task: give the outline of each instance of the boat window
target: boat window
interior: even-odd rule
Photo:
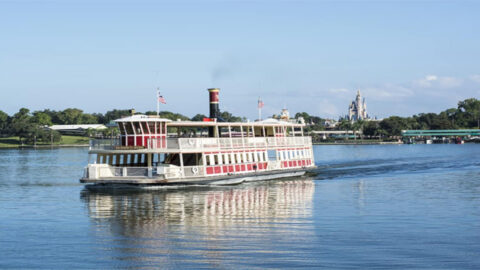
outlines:
[[[245,137],[253,137],[253,134],[252,129],[249,125],[248,127],[245,127],[243,128],[245,133]]]
[[[118,123],[118,126],[120,134],[125,134],[125,130],[124,125],[123,123]]]
[[[264,136],[263,132],[263,128],[261,127],[256,127],[254,128],[255,132],[255,137],[262,137]]]
[[[138,122],[133,122],[134,127],[136,134],[142,134],[141,128],[140,127],[140,123]]]
[[[147,124],[151,134],[155,134],[156,133],[155,126],[155,122],[147,122]]]
[[[229,154],[224,154],[224,158],[225,164],[229,164]]]
[[[277,155],[275,150],[268,150],[267,154],[268,156],[268,160],[273,161],[275,161],[277,159],[276,155]]]
[[[183,154],[183,160],[184,166],[195,166],[202,165],[202,157],[200,153],[185,153],[187,154]]]
[[[180,159],[178,154],[168,154],[165,160],[165,164],[170,164],[178,166],[180,166]]]
[[[259,161],[258,160],[258,157],[257,152],[255,152],[253,153],[254,161],[255,162]]]
[[[215,155],[218,157],[218,163],[216,164],[222,165],[223,164],[222,159],[222,154],[218,153],[220,154]]]
[[[214,155],[210,154],[208,155],[209,165],[214,165],[215,164]]]
[[[131,135],[134,134],[132,126],[130,122],[126,122],[128,123],[123,123],[127,134]]]
[[[231,162],[233,164],[237,163],[235,159],[235,154],[233,153],[230,154]]]
[[[274,127],[265,127],[266,136],[271,137],[275,136],[274,135]]]
[[[264,156],[263,152],[258,152],[259,160],[261,162],[265,161],[264,160]]]
[[[253,162],[252,152],[248,152],[248,162]]]
[[[149,134],[148,128],[147,126],[147,122],[140,122],[141,128],[143,129],[143,133],[145,134]]]

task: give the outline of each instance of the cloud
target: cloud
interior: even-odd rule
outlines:
[[[470,78],[471,81],[475,82],[480,84],[480,74],[475,74],[477,75],[471,75]]]
[[[442,77],[434,75],[428,75],[423,78],[415,80],[412,83],[414,87],[427,88],[439,88],[446,89],[460,87],[463,83],[463,79],[454,77]]]
[[[414,95],[414,91],[411,89],[405,86],[393,84],[383,84],[385,85],[371,87],[367,87],[362,90],[363,93],[371,99],[377,100],[394,99],[409,97]]]
[[[337,107],[337,106],[333,104],[330,100],[324,99],[319,102],[317,109],[320,114],[328,117],[336,117],[342,113]]]
[[[347,93],[352,92],[349,89],[345,88],[332,88],[334,89],[329,89],[328,92],[333,93]]]

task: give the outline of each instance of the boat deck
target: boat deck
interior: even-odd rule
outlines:
[[[307,169],[303,168],[298,169],[278,170],[270,171],[239,174],[235,174],[218,176],[205,178],[203,177],[184,179],[165,179],[163,176],[151,178],[147,177],[104,177],[96,179],[82,178],[79,182],[89,184],[98,184],[102,185],[109,184],[119,184],[142,185],[169,185],[180,184],[184,185],[193,184],[237,184],[242,182],[259,181],[279,178],[301,176],[313,168]]]

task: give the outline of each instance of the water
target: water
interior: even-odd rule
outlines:
[[[0,268],[168,268],[300,268],[367,268],[480,269],[480,145],[375,145],[370,146],[315,146],[314,151],[319,170],[315,176],[292,180],[263,182],[230,187],[184,188],[142,192],[93,192],[85,190],[78,182],[87,159],[87,150],[83,148],[71,148],[48,150],[0,150]]]

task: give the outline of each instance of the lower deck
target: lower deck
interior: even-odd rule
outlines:
[[[89,165],[85,168],[84,181],[112,180],[119,179],[123,181],[134,179],[142,179],[142,181],[172,181],[176,180],[185,181],[191,179],[219,177],[248,174],[269,173],[273,171],[302,170],[314,167],[313,155],[310,147],[301,147],[297,148],[273,149],[259,149],[253,150],[249,149],[195,153],[127,153],[120,151],[113,151],[105,153],[91,153]]]
[[[260,181],[299,176],[306,174],[307,169],[303,168],[301,169],[288,169],[268,171],[226,175],[210,177],[200,177],[185,179],[165,179],[162,177],[156,177],[152,178],[146,177],[106,177],[98,179],[94,179],[84,178],[80,179],[80,183],[92,184],[97,187],[107,187],[113,185],[118,186],[124,185],[125,187],[132,186],[154,186],[177,185],[179,184],[184,185],[226,185],[239,184],[245,182]]]

